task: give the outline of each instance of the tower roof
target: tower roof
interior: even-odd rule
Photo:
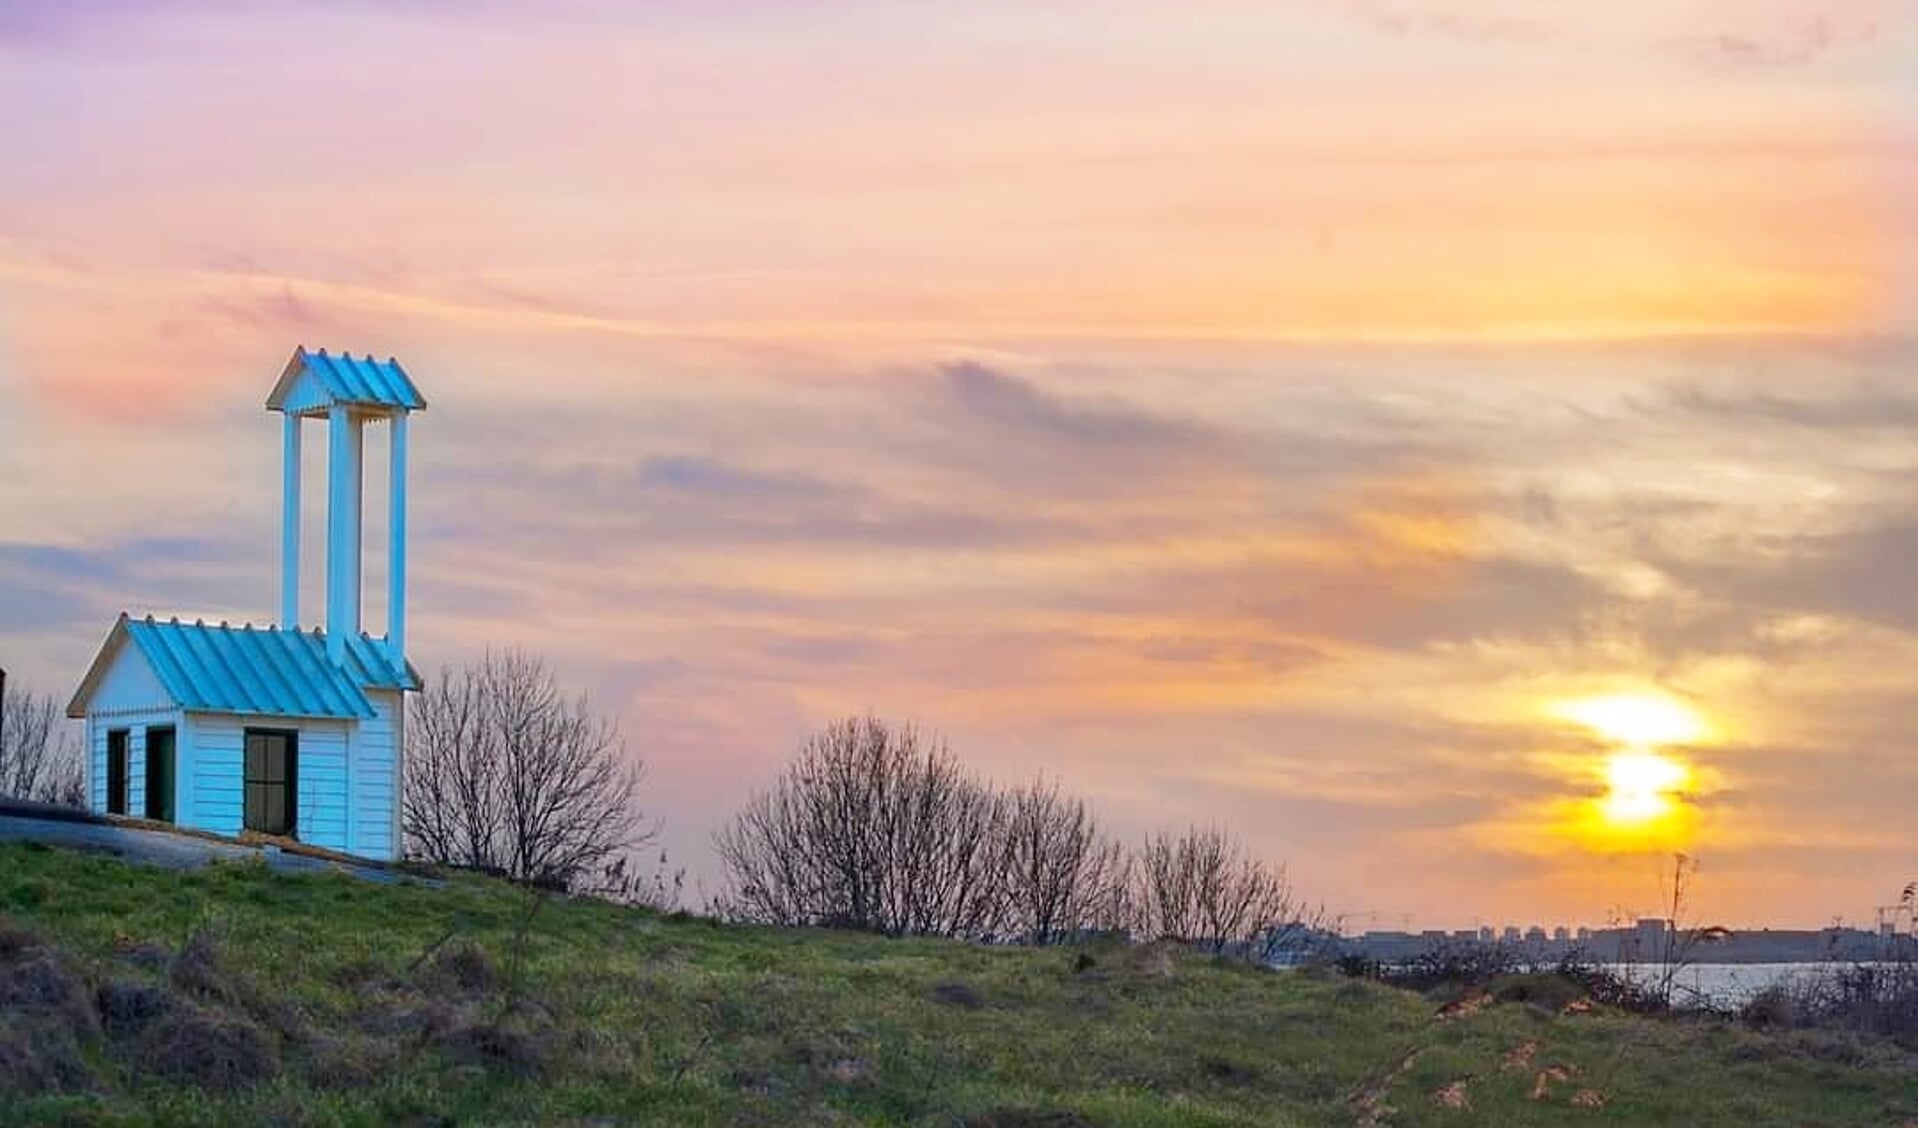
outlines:
[[[396,359],[376,360],[370,355],[358,359],[347,353],[330,355],[324,348],[312,353],[298,346],[265,403],[269,410],[302,415],[323,414],[336,403],[367,409],[383,416],[424,409],[428,404]]]

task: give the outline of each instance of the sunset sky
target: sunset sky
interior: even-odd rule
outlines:
[[[1095,800],[1115,831],[1225,822],[1357,926],[1600,923],[1652,906],[1669,850],[1699,857],[1698,914],[1729,924],[1865,920],[1918,870],[1918,19],[1898,0],[1620,0],[1596,6],[1496,0],[1074,0],[941,5],[740,1],[699,4],[2,0],[0,56],[0,666],[65,700],[119,610],[270,622],[276,604],[279,423],[260,406],[295,344],[399,356],[432,403],[415,424],[411,648],[424,670],[505,644],[537,650],[622,722],[674,860],[710,877],[709,832],[812,728],[852,710],[920,720],[983,772],[1013,782],[1043,771]],[[310,493],[307,608],[319,608],[321,512]],[[383,568],[369,568],[369,626],[381,629]],[[383,553],[383,503],[373,493],[368,541]]]

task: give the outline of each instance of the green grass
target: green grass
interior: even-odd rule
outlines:
[[[0,1075],[0,1121],[9,1124],[795,1124],[1253,1126],[1380,1124],[1900,1125],[1918,1117],[1918,1077],[1910,1057],[1888,1045],[1760,1034],[1721,1024],[1650,1021],[1617,1014],[1559,1015],[1507,1004],[1441,1023],[1426,997],[1315,973],[1272,973],[1121,949],[996,950],[953,943],[715,925],[583,901],[546,902],[516,942],[530,894],[496,882],[459,878],[443,888],[374,886],[340,877],[289,877],[246,865],[179,875],[50,849],[0,846],[0,914],[41,936],[77,981],[168,981],[152,946],[176,953],[196,934],[211,936],[231,998],[180,1003],[263,1031],[280,1065],[259,1084],[217,1094],[156,1079],[145,1064],[153,1046],[96,1033],[80,1040],[91,1091],[8,1095]],[[476,1028],[518,1037],[497,1059],[526,1073],[472,1064],[458,1033]],[[456,938],[440,949],[482,964],[464,987],[454,961],[420,956],[451,929]],[[429,1010],[453,1032],[424,1033],[389,1018]],[[1532,1100],[1539,1070],[1563,1064],[1572,1077]],[[1461,1079],[1470,1109],[1443,1108],[1433,1093]],[[1508,1065],[1506,1055],[1528,1041],[1539,1044],[1528,1064]],[[1604,1098],[1598,1111],[1571,1103],[1585,1089]]]

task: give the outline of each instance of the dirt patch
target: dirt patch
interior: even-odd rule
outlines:
[[[1569,1065],[1549,1065],[1537,1073],[1534,1085],[1530,1093],[1530,1099],[1537,1101],[1549,1099],[1555,1085],[1569,1082],[1577,1071]]]
[[[1396,1110],[1386,1099],[1394,1082],[1410,1068],[1423,1051],[1415,1048],[1406,1052],[1387,1070],[1371,1079],[1352,1096],[1349,1102],[1356,1113],[1355,1128],[1377,1128],[1385,1123]]]
[[[932,988],[931,997],[940,1004],[976,1011],[985,1005],[985,1000],[978,991],[966,983],[955,981],[938,983]]]
[[[1528,1068],[1542,1046],[1537,1040],[1527,1040],[1507,1051],[1502,1058],[1502,1068],[1508,1070],[1516,1070]]]
[[[246,1088],[275,1074],[280,1064],[267,1035],[252,1023],[215,1013],[181,1009],[154,1025],[144,1041],[139,1065],[146,1072],[173,1083],[194,1086],[214,1092],[227,1092]]]
[[[1431,1096],[1432,1102],[1439,1107],[1454,1110],[1469,1111],[1472,1107],[1468,1090],[1469,1078],[1461,1078],[1445,1085],[1434,1091]]]
[[[1485,991],[1474,989],[1459,998],[1444,1004],[1436,1010],[1436,1019],[1440,1022],[1451,1022],[1472,1016],[1490,1006],[1496,1001],[1493,995]]]

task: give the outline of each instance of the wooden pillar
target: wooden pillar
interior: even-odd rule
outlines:
[[[363,422],[344,405],[335,403],[330,410],[328,577],[328,608],[327,639],[329,656],[337,663],[344,661],[347,639],[361,630],[361,535]]]
[[[400,411],[392,415],[390,422],[389,496],[388,641],[390,656],[396,667],[405,671],[405,642],[407,543],[407,413]]]
[[[301,419],[295,412],[284,413],[283,434],[283,488],[281,625],[283,629],[296,630],[299,625],[300,588],[301,476]]]

